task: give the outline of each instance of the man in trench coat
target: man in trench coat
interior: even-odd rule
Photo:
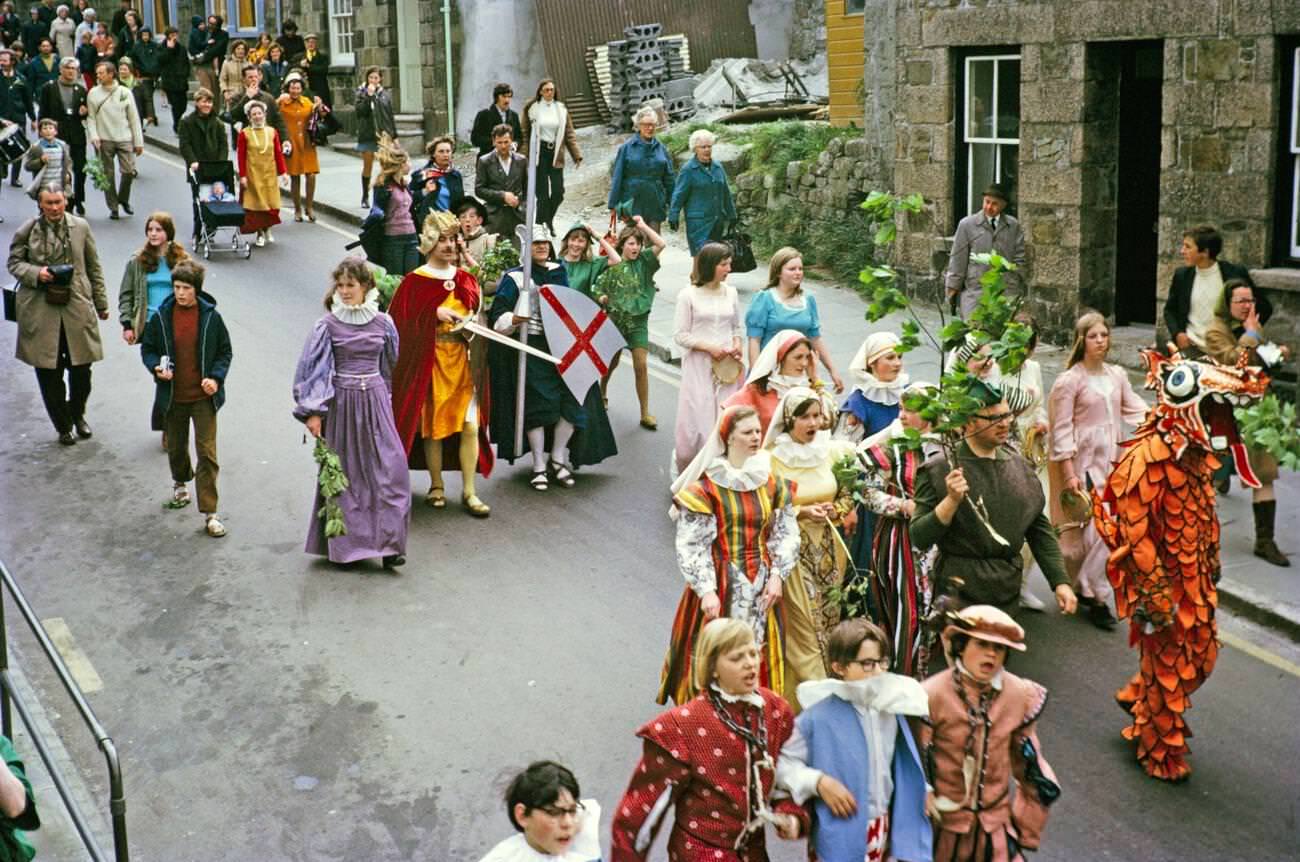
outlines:
[[[34,367],[45,407],[63,445],[93,436],[84,414],[91,387],[91,364],[104,358],[98,322],[109,317],[109,304],[103,273],[89,226],[85,220],[66,212],[67,198],[58,186],[45,186],[38,195],[41,215],[23,224],[13,236],[7,268],[19,283],[16,300],[18,331],[16,358]],[[72,265],[71,280],[65,285],[59,284],[56,266]],[[66,390],[63,372],[67,371],[68,383]]]

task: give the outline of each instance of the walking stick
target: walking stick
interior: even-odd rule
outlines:
[[[522,278],[521,290],[527,291],[529,299],[528,306],[530,316],[537,307],[538,293],[532,279],[532,263],[531,246],[536,214],[536,165],[539,154],[540,136],[535,132],[530,136],[527,160],[527,187],[525,203],[525,223],[516,229],[521,242]],[[521,351],[518,359],[514,448],[516,456],[522,451],[525,417],[526,352]],[[525,322],[519,327],[518,338],[522,343],[527,343],[529,323]]]

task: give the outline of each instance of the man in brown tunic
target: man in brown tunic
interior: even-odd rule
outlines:
[[[998,390],[981,382],[973,393],[983,404],[965,428],[965,439],[956,447],[958,465],[953,469],[943,455],[934,456],[921,469],[916,482],[915,509],[910,530],[913,544],[922,551],[937,544],[939,553],[934,571],[937,593],[954,597],[960,606],[988,603],[1008,613],[1017,609],[1022,573],[1021,547],[1026,543],[1053,589],[1062,613],[1073,614],[1078,603],[1068,579],[1054,529],[1044,511],[1046,499],[1033,467],[1024,457],[1004,446],[1015,417]],[[982,523],[976,510],[984,515],[989,524]]]

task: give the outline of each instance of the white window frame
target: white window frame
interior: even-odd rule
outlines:
[[[353,46],[354,30],[353,0],[328,0],[328,27],[330,66],[355,66],[355,51]],[[346,31],[341,25],[346,25]]]
[[[1002,61],[1021,61],[1021,54],[972,55],[965,58],[962,141],[966,150],[967,172],[966,207],[963,212],[975,212],[975,187],[974,150],[972,144],[994,144],[994,182],[1001,182],[1003,178],[1002,145],[1016,145],[1018,154],[1020,138],[994,137],[973,137],[969,135],[971,120],[971,104],[973,77],[972,70],[975,63],[993,62],[992,102],[989,115],[994,119],[995,128],[998,117],[999,79]],[[1020,106],[1016,106],[1018,118]]]
[[[157,21],[157,17],[153,0],[148,0],[143,4],[144,24],[150,28],[155,41],[160,41],[167,25]],[[188,27],[183,32],[177,22],[177,0],[166,0],[165,4],[168,9],[168,13],[172,27],[176,25],[182,45],[188,37]]]
[[[253,39],[266,30],[266,5],[269,0],[254,0],[255,24],[250,28],[242,28],[237,27],[238,9],[231,14],[232,7],[237,7],[239,0],[223,0],[221,12],[214,11],[214,0],[205,0],[206,16],[220,14],[224,21],[225,27],[231,38],[244,40]]]
[[[1290,220],[1288,227],[1289,247],[1289,257],[1300,258],[1300,48],[1295,48],[1292,58],[1292,91],[1289,148],[1292,158],[1292,167],[1293,183]]]

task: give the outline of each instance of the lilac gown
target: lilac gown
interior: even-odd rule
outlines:
[[[315,494],[305,552],[327,556],[335,564],[405,553],[410,511],[410,485],[406,457],[394,422],[390,388],[398,347],[398,335],[390,316],[380,313],[365,324],[348,324],[328,313],[317,322],[298,363],[294,380],[295,417],[304,421],[311,415],[323,415],[323,437],[338,454],[350,486],[339,498],[347,530],[346,535],[326,540],[322,520],[316,515],[323,503],[318,489]]]

